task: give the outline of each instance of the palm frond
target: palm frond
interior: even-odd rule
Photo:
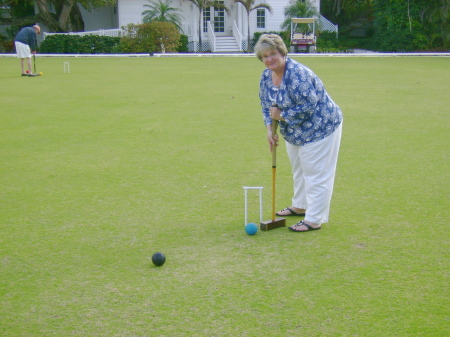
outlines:
[[[141,13],[144,17],[143,18],[143,23],[148,23],[154,21],[168,22],[173,23],[181,31],[182,20],[182,16],[176,12],[182,11],[178,8],[172,7],[170,5],[172,0],[158,0],[158,2],[153,1],[149,0],[150,4],[144,4],[143,6],[150,9],[145,10]]]

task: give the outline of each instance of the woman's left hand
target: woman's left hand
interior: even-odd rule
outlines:
[[[284,121],[283,117],[281,115],[281,110],[277,107],[271,107],[269,111],[270,111],[270,117],[275,120]]]

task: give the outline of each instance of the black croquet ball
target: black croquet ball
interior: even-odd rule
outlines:
[[[152,257],[152,261],[155,266],[161,266],[165,263],[166,259],[165,255],[163,253],[159,252],[155,253],[154,253]]]

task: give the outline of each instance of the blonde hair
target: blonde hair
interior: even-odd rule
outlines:
[[[260,37],[254,48],[255,54],[258,59],[262,62],[262,54],[267,51],[273,50],[277,50],[284,57],[286,57],[288,52],[287,48],[285,44],[280,36],[276,34],[264,34],[260,36]]]

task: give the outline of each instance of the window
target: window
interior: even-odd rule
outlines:
[[[208,26],[207,22],[210,21],[211,21],[211,13],[210,8],[208,8],[203,10],[203,31],[205,34],[208,30]]]
[[[225,22],[225,10],[214,7],[215,14],[214,21],[214,32],[224,32]]]
[[[265,28],[265,9],[257,9],[257,28]]]

